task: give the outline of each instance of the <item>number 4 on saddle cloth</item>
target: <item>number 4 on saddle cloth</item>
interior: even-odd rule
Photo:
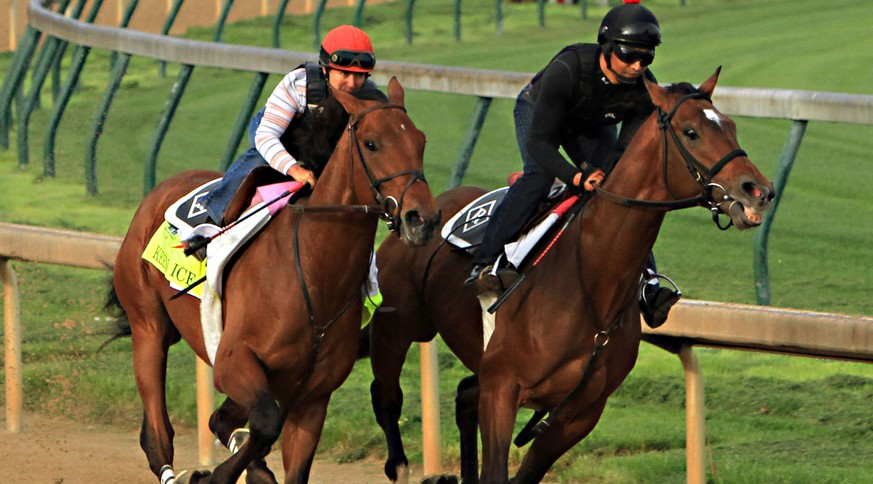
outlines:
[[[257,234],[281,208],[290,203],[301,193],[302,184],[293,180],[246,188],[244,183],[229,206],[227,213],[235,221],[222,228],[209,222],[205,207],[199,202],[221,182],[220,178],[194,189],[169,207],[165,212],[165,221],[153,236],[141,257],[152,264],[163,273],[170,286],[200,299],[201,321],[207,352],[212,362],[219,342],[223,324],[221,320],[221,298],[223,283],[223,269],[232,256],[249,240]],[[378,289],[375,255],[370,260],[370,273],[362,289],[363,308],[362,326],[366,325],[381,304],[382,297]],[[206,255],[203,259],[184,253],[185,241],[198,234],[211,240],[206,247]],[[245,200],[248,208],[243,210],[238,199]]]

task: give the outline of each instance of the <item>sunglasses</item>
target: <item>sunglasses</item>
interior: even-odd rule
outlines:
[[[375,65],[375,58],[373,54],[366,52],[356,52],[341,50],[337,50],[330,55],[330,63],[338,67],[359,67],[363,69],[373,69]]]
[[[653,62],[655,55],[655,49],[639,49],[622,44],[615,44],[613,52],[619,60],[626,64],[633,64],[638,61],[640,62],[642,66],[648,66]]]

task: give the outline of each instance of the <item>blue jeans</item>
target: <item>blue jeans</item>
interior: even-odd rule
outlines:
[[[261,108],[253,117],[249,124],[248,129],[250,148],[236,159],[226,171],[219,186],[209,192],[203,199],[201,203],[206,206],[209,217],[215,222],[221,224],[224,213],[231,200],[247,175],[255,168],[259,166],[267,166],[268,163],[255,148],[255,133],[264,113],[265,108]]]

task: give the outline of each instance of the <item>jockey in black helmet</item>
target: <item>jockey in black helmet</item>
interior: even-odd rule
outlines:
[[[550,190],[555,178],[564,182],[570,191],[580,193],[593,190],[592,182],[601,182],[620,157],[638,128],[654,109],[643,79],[655,82],[654,76],[647,68],[654,61],[655,47],[661,43],[659,24],[652,12],[635,2],[627,2],[607,12],[598,31],[597,44],[575,44],[564,47],[519,93],[514,111],[517,139],[523,164],[523,174],[512,185],[490,219],[483,242],[474,255],[473,266],[466,283],[478,282],[485,287],[500,287],[493,279],[499,278],[502,283],[513,278],[515,269],[505,262],[504,245],[515,239]],[[656,276],[653,284],[646,284],[642,297],[643,315],[653,328],[663,323],[670,308],[678,299],[679,293],[658,286]],[[654,258],[649,265],[654,273]]]

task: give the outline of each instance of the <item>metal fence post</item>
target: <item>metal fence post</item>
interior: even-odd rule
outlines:
[[[756,230],[754,240],[754,262],[756,297],[758,305],[770,306],[771,298],[767,252],[767,246],[770,230],[789,175],[805,132],[808,120],[794,120],[779,162],[777,173],[773,180],[775,193],[770,209],[764,218],[762,225]]]
[[[477,101],[468,131],[457,160],[452,172],[448,186],[449,189],[460,186],[464,176],[474,149],[493,98],[487,97],[479,97]]]

